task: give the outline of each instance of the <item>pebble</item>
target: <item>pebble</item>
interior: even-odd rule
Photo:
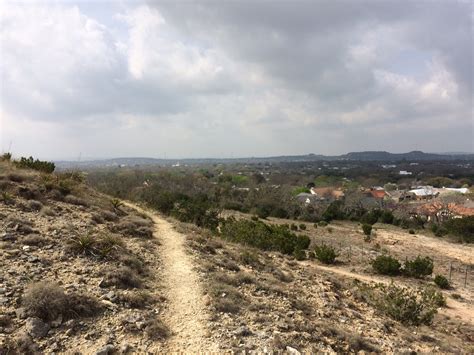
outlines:
[[[101,348],[102,349],[97,350],[95,354],[98,355],[107,355],[111,354],[115,352],[115,346],[111,344],[108,344]]]

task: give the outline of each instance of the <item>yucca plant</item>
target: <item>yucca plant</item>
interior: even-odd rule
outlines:
[[[114,210],[118,210],[122,205],[123,207],[123,202],[119,199],[115,198],[110,201],[112,206]]]
[[[95,252],[95,247],[97,242],[95,237],[90,234],[86,234],[80,235],[70,238],[68,242],[68,249],[72,252],[76,254],[95,255],[94,250]]]

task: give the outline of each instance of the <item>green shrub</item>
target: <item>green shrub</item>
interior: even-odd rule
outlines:
[[[429,289],[412,290],[407,288],[397,286],[393,284],[387,285],[378,285],[372,296],[372,301],[377,309],[388,316],[404,324],[411,325],[431,324],[434,316],[437,312],[437,309],[444,299],[440,293]]]
[[[433,271],[433,260],[429,257],[425,257],[417,256],[417,258],[411,261],[406,261],[404,266],[403,273],[407,276],[418,278],[422,278],[426,276],[431,275]]]
[[[439,288],[444,289],[450,289],[450,284],[447,278],[442,275],[436,275],[434,279],[434,282]]]
[[[304,223],[300,223],[302,224],[299,224],[299,229],[302,230],[306,230],[306,225]]]
[[[11,161],[12,155],[11,153],[7,152],[5,153],[3,153],[0,157],[0,161],[9,161],[7,162]]]
[[[325,221],[322,221],[318,222],[318,225],[321,227],[326,227],[328,224],[329,223]]]
[[[372,231],[372,225],[368,224],[363,224],[362,227],[362,229],[364,233],[366,236],[370,236]]]
[[[315,253],[316,258],[320,261],[326,264],[334,264],[338,255],[333,247],[329,246],[325,244],[323,244],[319,246],[316,246],[314,251]]]
[[[409,232],[409,234],[413,235],[414,233],[415,235],[415,231],[412,229],[410,229]]]
[[[474,243],[474,216],[467,216],[469,217],[457,218],[453,218],[445,222],[443,226],[448,233],[453,235],[453,236],[457,237],[460,242]]]
[[[361,218],[360,221],[361,223],[366,224],[372,225],[376,223],[381,216],[382,215],[382,211],[379,209],[374,209],[370,211],[365,213]]]
[[[306,254],[304,250],[300,249],[295,249],[293,252],[293,256],[294,256],[296,260],[301,261],[306,259]]]
[[[392,212],[390,211],[383,211],[379,219],[380,219],[380,222],[386,224],[392,224],[394,221],[394,216]]]
[[[395,276],[400,274],[401,265],[398,260],[388,255],[381,255],[374,259],[371,263],[372,267],[376,273],[380,274],[385,275]]]
[[[296,224],[292,223],[290,227],[291,230],[293,231],[297,231],[298,230],[298,226]]]
[[[29,158],[21,157],[19,161],[14,161],[14,163],[17,167],[22,168],[31,169],[46,173],[52,173],[55,169],[55,165],[53,162],[43,161],[32,159],[34,158],[30,156]]]
[[[229,218],[223,222],[221,228],[221,236],[228,240],[242,244],[256,247],[263,250],[275,250],[287,254],[292,254],[295,249],[307,249],[310,243],[309,237],[302,235],[297,235],[291,232],[285,227],[277,225],[268,225],[260,221],[242,220],[236,220],[233,218]]]

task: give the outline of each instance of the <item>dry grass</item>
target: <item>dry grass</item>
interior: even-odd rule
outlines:
[[[144,290],[140,290],[136,291],[127,291],[119,295],[119,300],[124,303],[125,303],[127,307],[138,309],[143,309],[149,307],[157,302],[156,298],[148,292]]]
[[[163,340],[170,336],[171,333],[169,329],[161,320],[157,318],[154,318],[148,321],[145,329],[145,333],[149,339],[156,340]]]
[[[30,316],[34,316],[46,321],[51,321],[57,319],[60,315],[66,318],[87,317],[97,315],[101,308],[98,302],[95,298],[86,295],[73,293],[71,294],[66,294],[63,289],[54,283],[48,282],[39,282],[29,286],[26,291],[22,299],[22,304]]]
[[[139,288],[142,286],[142,282],[139,276],[135,271],[128,267],[121,267],[107,272],[104,277],[104,285],[107,287],[114,286],[118,288],[123,289]]]

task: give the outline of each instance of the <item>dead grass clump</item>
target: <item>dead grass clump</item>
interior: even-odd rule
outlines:
[[[119,259],[118,259],[120,264],[131,269],[135,271],[139,274],[145,274],[146,272],[146,267],[144,262],[143,259],[138,256],[130,254],[123,254],[123,253],[119,255]]]
[[[101,215],[97,213],[93,213],[91,216],[91,220],[96,224],[102,224],[104,223],[104,219]]]
[[[227,258],[220,258],[215,261],[216,265],[220,266],[221,267],[230,271],[240,271],[240,268],[238,264]]]
[[[216,310],[216,311],[224,313],[236,314],[240,312],[241,308],[239,304],[237,304],[231,300],[223,298],[219,298],[214,301],[214,306]]]
[[[155,317],[147,322],[147,324],[145,328],[145,333],[147,337],[153,340],[162,340],[167,338],[171,334],[169,328],[159,319]]]
[[[153,236],[153,229],[148,226],[142,226],[135,224],[130,221],[125,220],[111,227],[111,230],[115,232],[119,232],[126,235],[147,239],[151,239]]]
[[[238,260],[243,264],[258,268],[261,264],[257,253],[251,250],[245,250],[240,253]]]
[[[18,195],[23,198],[27,200],[38,200],[42,198],[42,194],[37,188],[33,187],[28,187],[21,186],[18,190]]]
[[[370,353],[374,353],[379,352],[379,349],[372,345],[359,335],[350,335],[352,336],[348,336],[347,340],[349,344],[350,349],[357,353],[361,351],[369,352]]]
[[[0,354],[11,355],[34,354],[41,354],[40,350],[38,346],[32,339],[29,335],[23,332],[14,337],[6,338],[4,342],[0,344]]]
[[[46,239],[40,235],[38,234],[31,234],[26,236],[21,239],[21,243],[25,245],[34,246],[44,245],[46,241]]]
[[[51,321],[56,319],[66,311],[68,302],[67,297],[62,288],[56,284],[48,282],[38,282],[28,287],[22,299],[22,304],[30,316],[34,316],[46,321]]]
[[[51,208],[46,206],[43,206],[40,213],[43,216],[54,217],[56,216],[56,212]]]
[[[291,305],[293,309],[296,309],[301,311],[307,316],[312,314],[313,312],[313,307],[307,302],[303,300],[299,299],[295,297],[291,297],[290,300]]]
[[[31,211],[39,211],[43,208],[43,204],[39,201],[35,200],[30,200],[28,201],[27,202],[27,208]]]
[[[20,183],[24,182],[27,178],[27,176],[23,174],[21,174],[17,172],[11,173],[7,175],[8,179],[13,182]]]
[[[139,216],[135,216],[131,215],[132,216],[127,216],[124,220],[124,221],[129,222],[133,224],[138,227],[150,227],[154,224],[153,223],[150,219],[146,218],[143,218]]]
[[[26,219],[21,219],[13,216],[9,216],[7,219],[7,226],[12,228],[14,230],[22,234],[30,234],[34,232],[33,228],[33,223],[30,221]]]
[[[96,298],[85,294],[72,293],[72,294],[67,295],[67,305],[66,314],[65,314],[67,318],[92,317],[98,315],[102,311],[102,307],[99,302]]]
[[[102,210],[100,213],[100,216],[106,221],[113,222],[118,220],[118,216],[114,213],[106,210]]]
[[[114,286],[121,289],[139,288],[142,286],[142,282],[139,277],[135,271],[128,267],[121,267],[110,271],[106,273],[103,284],[107,287]]]
[[[12,320],[10,316],[6,315],[0,315],[0,328],[6,328],[10,326],[12,322]]]
[[[294,279],[293,275],[290,272],[286,273],[275,267],[276,268],[272,268],[271,271],[272,275],[278,280],[282,282],[288,283],[293,281]]]
[[[246,305],[246,301],[239,291],[232,287],[226,284],[217,282],[213,284],[212,283],[210,292],[213,299],[213,304],[217,312],[230,313],[235,314],[240,312]]]
[[[64,197],[64,202],[71,204],[76,205],[87,207],[89,206],[89,203],[85,200],[76,196],[72,195],[68,195]]]
[[[157,301],[154,296],[148,292],[143,290],[138,291],[134,292],[128,291],[130,292],[125,292],[119,295],[119,300],[124,303],[125,303],[127,307],[138,309],[143,309],[149,307]]]

